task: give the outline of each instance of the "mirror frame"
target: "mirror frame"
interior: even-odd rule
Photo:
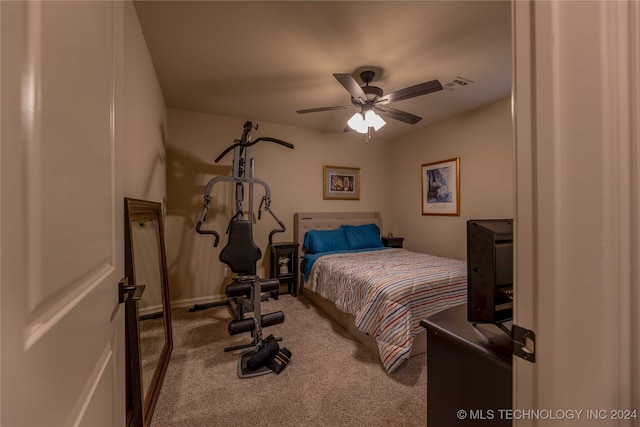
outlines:
[[[173,342],[165,244],[163,212],[161,203],[129,198],[125,198],[125,274],[128,279],[130,290],[135,290],[136,286],[143,285],[135,282],[135,256],[131,231],[131,221],[156,220],[158,226],[159,250],[158,254],[161,271],[162,300],[165,335],[165,341],[147,393],[144,397],[141,365],[139,318],[138,305],[131,291],[125,302],[127,353],[127,426],[142,427],[149,426],[158,397],[161,385],[165,375],[173,347]]]

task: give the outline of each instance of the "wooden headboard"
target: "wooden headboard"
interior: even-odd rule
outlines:
[[[327,230],[336,229],[343,225],[361,225],[375,223],[382,231],[382,221],[380,212],[322,212],[318,213],[295,213],[294,218],[294,241],[300,245],[300,255],[304,254],[303,244],[305,233],[310,230]]]

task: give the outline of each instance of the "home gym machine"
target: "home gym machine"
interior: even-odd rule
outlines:
[[[278,373],[290,363],[291,352],[285,348],[280,349],[276,339],[271,335],[263,340],[261,329],[285,322],[283,311],[262,314],[261,304],[264,299],[269,299],[262,294],[268,292],[276,297],[280,284],[279,279],[261,279],[256,272],[256,263],[263,257],[260,248],[254,243],[252,231],[254,184],[262,186],[265,192],[258,209],[258,219],[261,219],[262,208],[269,213],[280,227],[271,231],[269,235],[269,246],[273,243],[273,235],[287,230],[271,209],[270,187],[263,181],[254,177],[254,159],[250,157],[250,147],[262,141],[272,142],[290,149],[295,147],[291,144],[274,138],[260,137],[251,141],[251,129],[258,129],[250,121],[246,121],[241,138],[228,147],[214,160],[217,164],[228,152],[233,151],[233,176],[217,176],[209,181],[204,191],[204,206],[196,227],[196,233],[214,235],[214,247],[218,246],[220,237],[216,231],[202,229],[208,211],[211,207],[211,190],[217,183],[232,183],[235,187],[235,213],[232,217],[227,228],[228,242],[220,252],[219,259],[231,269],[236,275],[225,291],[228,300],[223,303],[231,306],[235,317],[228,325],[229,335],[251,332],[253,338],[251,343],[225,348],[225,352],[249,348],[253,349],[241,354],[238,364],[238,374],[240,378],[248,378],[274,372]],[[248,189],[248,202],[246,219],[244,208],[245,184]],[[214,303],[206,305],[196,305],[190,311],[198,310],[221,304]],[[243,317],[248,312],[254,312],[253,317]]]

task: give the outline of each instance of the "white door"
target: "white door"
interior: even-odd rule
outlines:
[[[118,303],[118,283],[123,273],[123,205],[119,175],[123,55],[123,5],[119,2],[3,2],[0,7],[1,42],[0,235],[1,359],[1,427],[54,426],[123,426],[125,417],[124,368],[124,329],[123,310]]]
[[[640,101],[640,3],[636,1],[543,2],[532,1],[514,1],[514,85],[516,144],[516,269],[514,324],[536,331],[535,364],[514,357],[514,390],[515,426],[638,426],[640,417],[640,295],[638,288],[640,272]]]

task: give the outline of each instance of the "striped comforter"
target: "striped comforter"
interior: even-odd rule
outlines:
[[[423,319],[441,310],[466,302],[467,288],[467,275],[466,262],[398,249],[390,249],[381,251],[335,254],[321,256],[313,265],[310,276],[304,286],[333,302],[341,311],[354,315],[357,328],[376,339],[382,363],[388,373],[393,372],[410,354],[414,337],[424,329],[418,323]]]

